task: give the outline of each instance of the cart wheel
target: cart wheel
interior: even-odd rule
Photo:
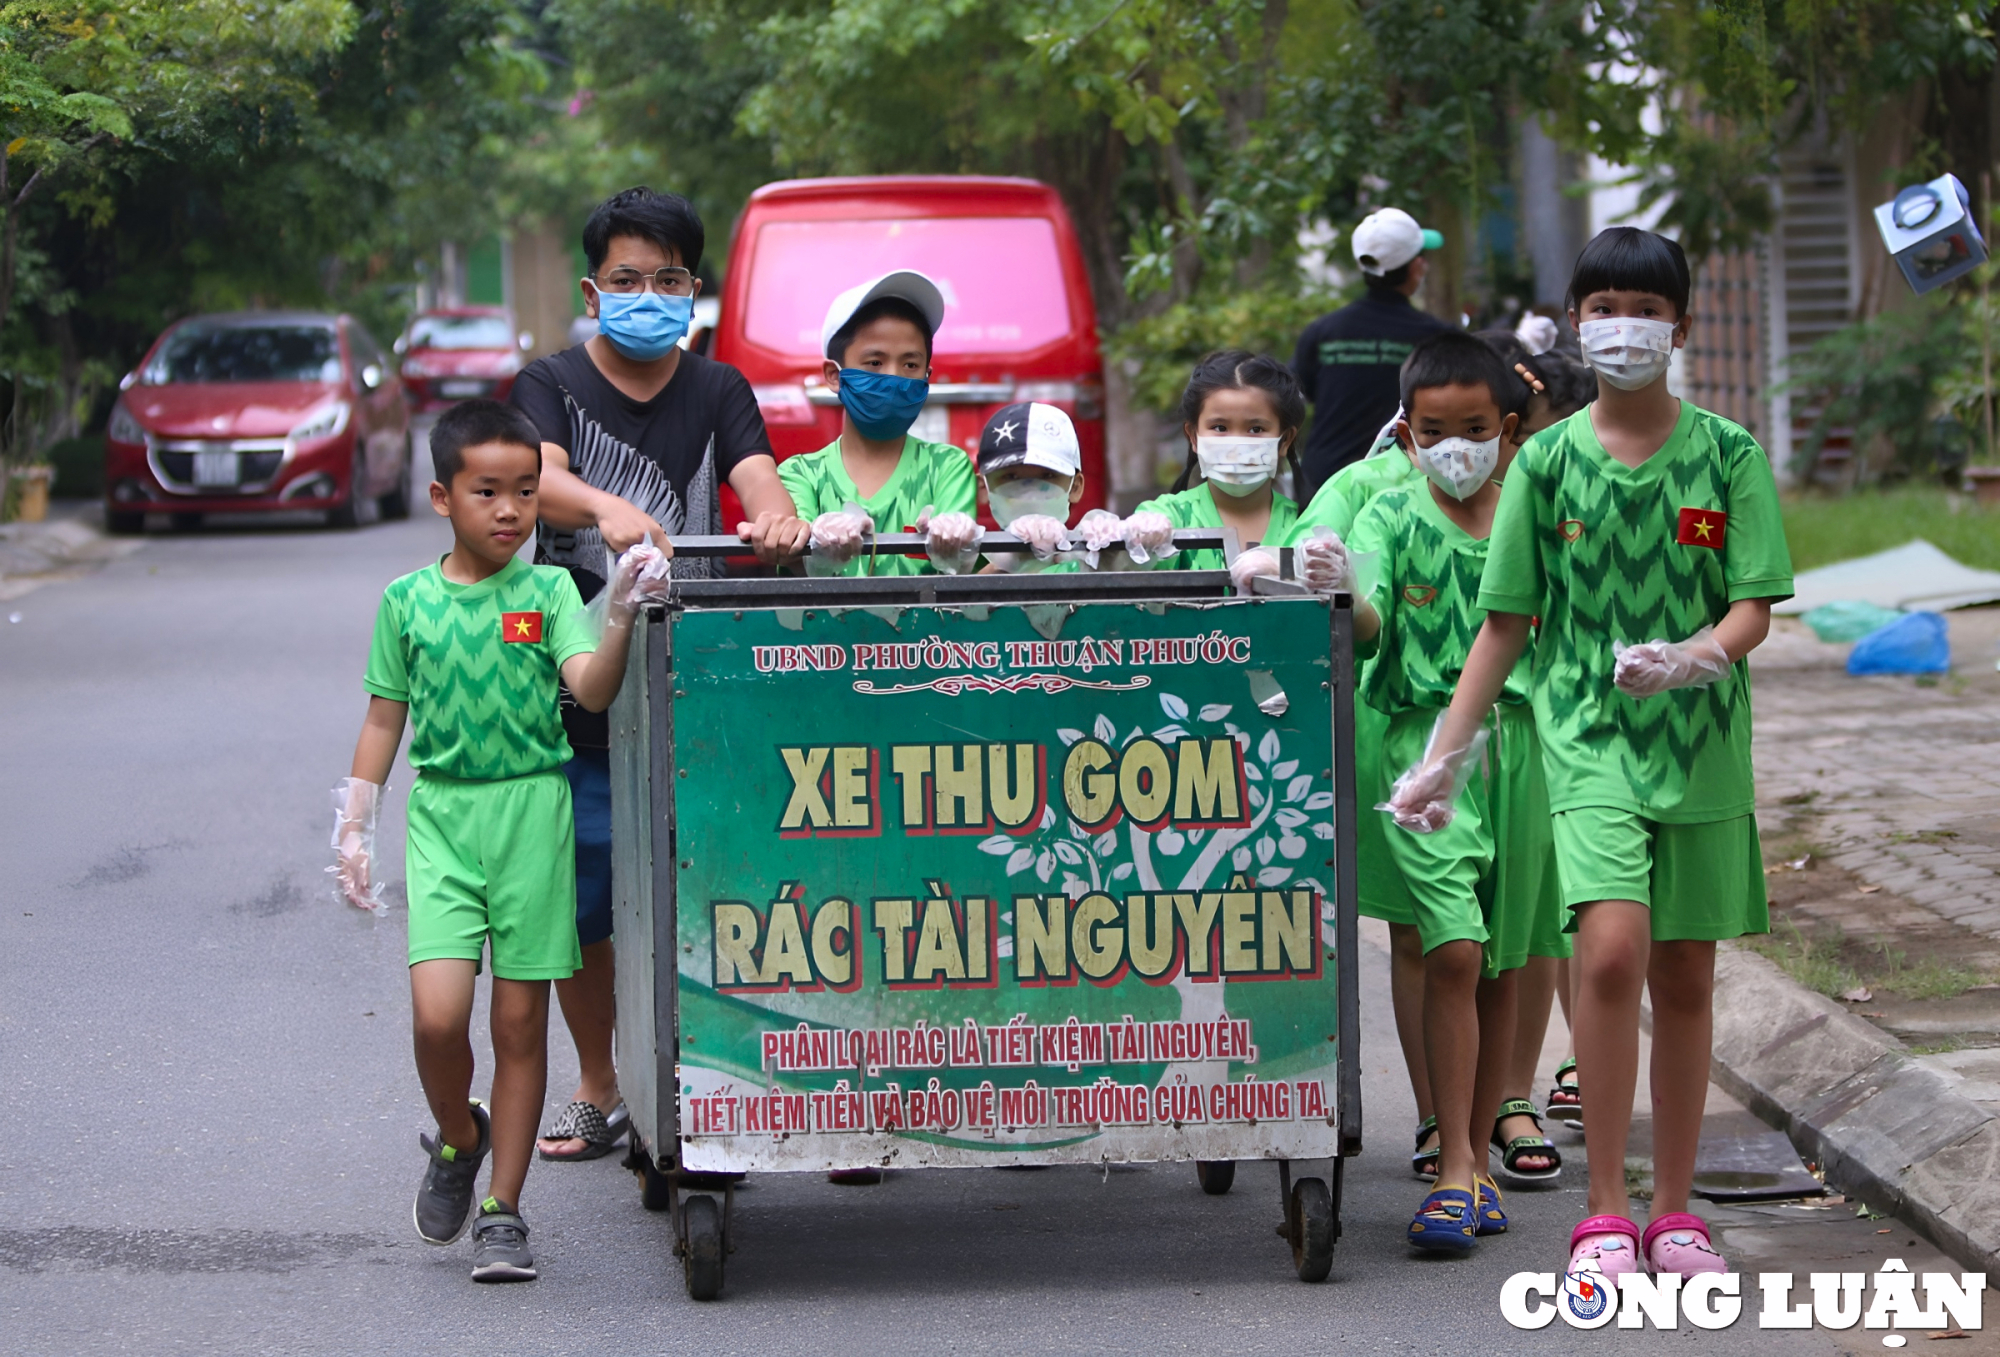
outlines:
[[[1233,1183],[1236,1168],[1235,1161],[1196,1161],[1195,1167],[1198,1180],[1204,1194],[1219,1196],[1228,1193]]]
[[[642,1179],[641,1203],[647,1211],[667,1211],[672,1206],[671,1183],[669,1176],[659,1170],[650,1153],[643,1153],[639,1171]]]
[[[681,1212],[686,1233],[684,1255],[686,1287],[691,1300],[705,1301],[715,1299],[722,1287],[724,1262],[720,1217],[714,1197],[691,1196],[683,1202]]]
[[[1292,1190],[1293,1219],[1291,1245],[1295,1267],[1300,1280],[1308,1282],[1323,1282],[1330,1273],[1335,1235],[1335,1217],[1331,1196],[1325,1183],[1315,1178],[1305,1178],[1295,1183]]]

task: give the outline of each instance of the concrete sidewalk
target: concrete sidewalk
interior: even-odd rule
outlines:
[[[35,523],[19,522],[0,524],[0,602],[15,599],[51,582],[88,575],[107,563],[136,551],[144,544],[140,539],[115,539],[104,534],[102,505],[96,501],[55,501],[47,521]]]

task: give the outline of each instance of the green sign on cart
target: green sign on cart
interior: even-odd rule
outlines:
[[[680,1127],[682,1161],[691,1169],[741,1170],[1331,1156],[1337,1143],[1336,780],[1330,610],[1318,599],[1250,599],[1231,602],[685,611],[672,617]]]

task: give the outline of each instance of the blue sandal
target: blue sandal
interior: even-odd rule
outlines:
[[[1411,1246],[1424,1251],[1460,1255],[1468,1253],[1475,1247],[1475,1193],[1461,1188],[1438,1188],[1428,1195],[1411,1221],[1408,1240]]]
[[[1482,1237],[1507,1232],[1508,1219],[1501,1205],[1502,1197],[1496,1181],[1489,1177],[1476,1179],[1477,1199],[1475,1235]]]

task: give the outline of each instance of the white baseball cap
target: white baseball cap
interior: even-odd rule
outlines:
[[[864,306],[883,298],[897,298],[913,306],[924,318],[933,337],[943,321],[945,306],[943,295],[937,284],[923,273],[911,270],[901,270],[889,273],[840,293],[829,306],[822,325],[821,342],[823,355],[839,361],[839,356],[830,352],[833,338]]]
[[[976,458],[979,472],[985,474],[1016,465],[1031,465],[1073,477],[1081,470],[1081,455],[1077,434],[1069,415],[1058,407],[1037,402],[1017,402],[999,409],[984,426]]]
[[[1411,215],[1399,209],[1386,208],[1375,211],[1361,221],[1352,233],[1351,244],[1355,259],[1365,274],[1380,276],[1411,262],[1424,250],[1441,248],[1445,242],[1439,232],[1421,227]]]

